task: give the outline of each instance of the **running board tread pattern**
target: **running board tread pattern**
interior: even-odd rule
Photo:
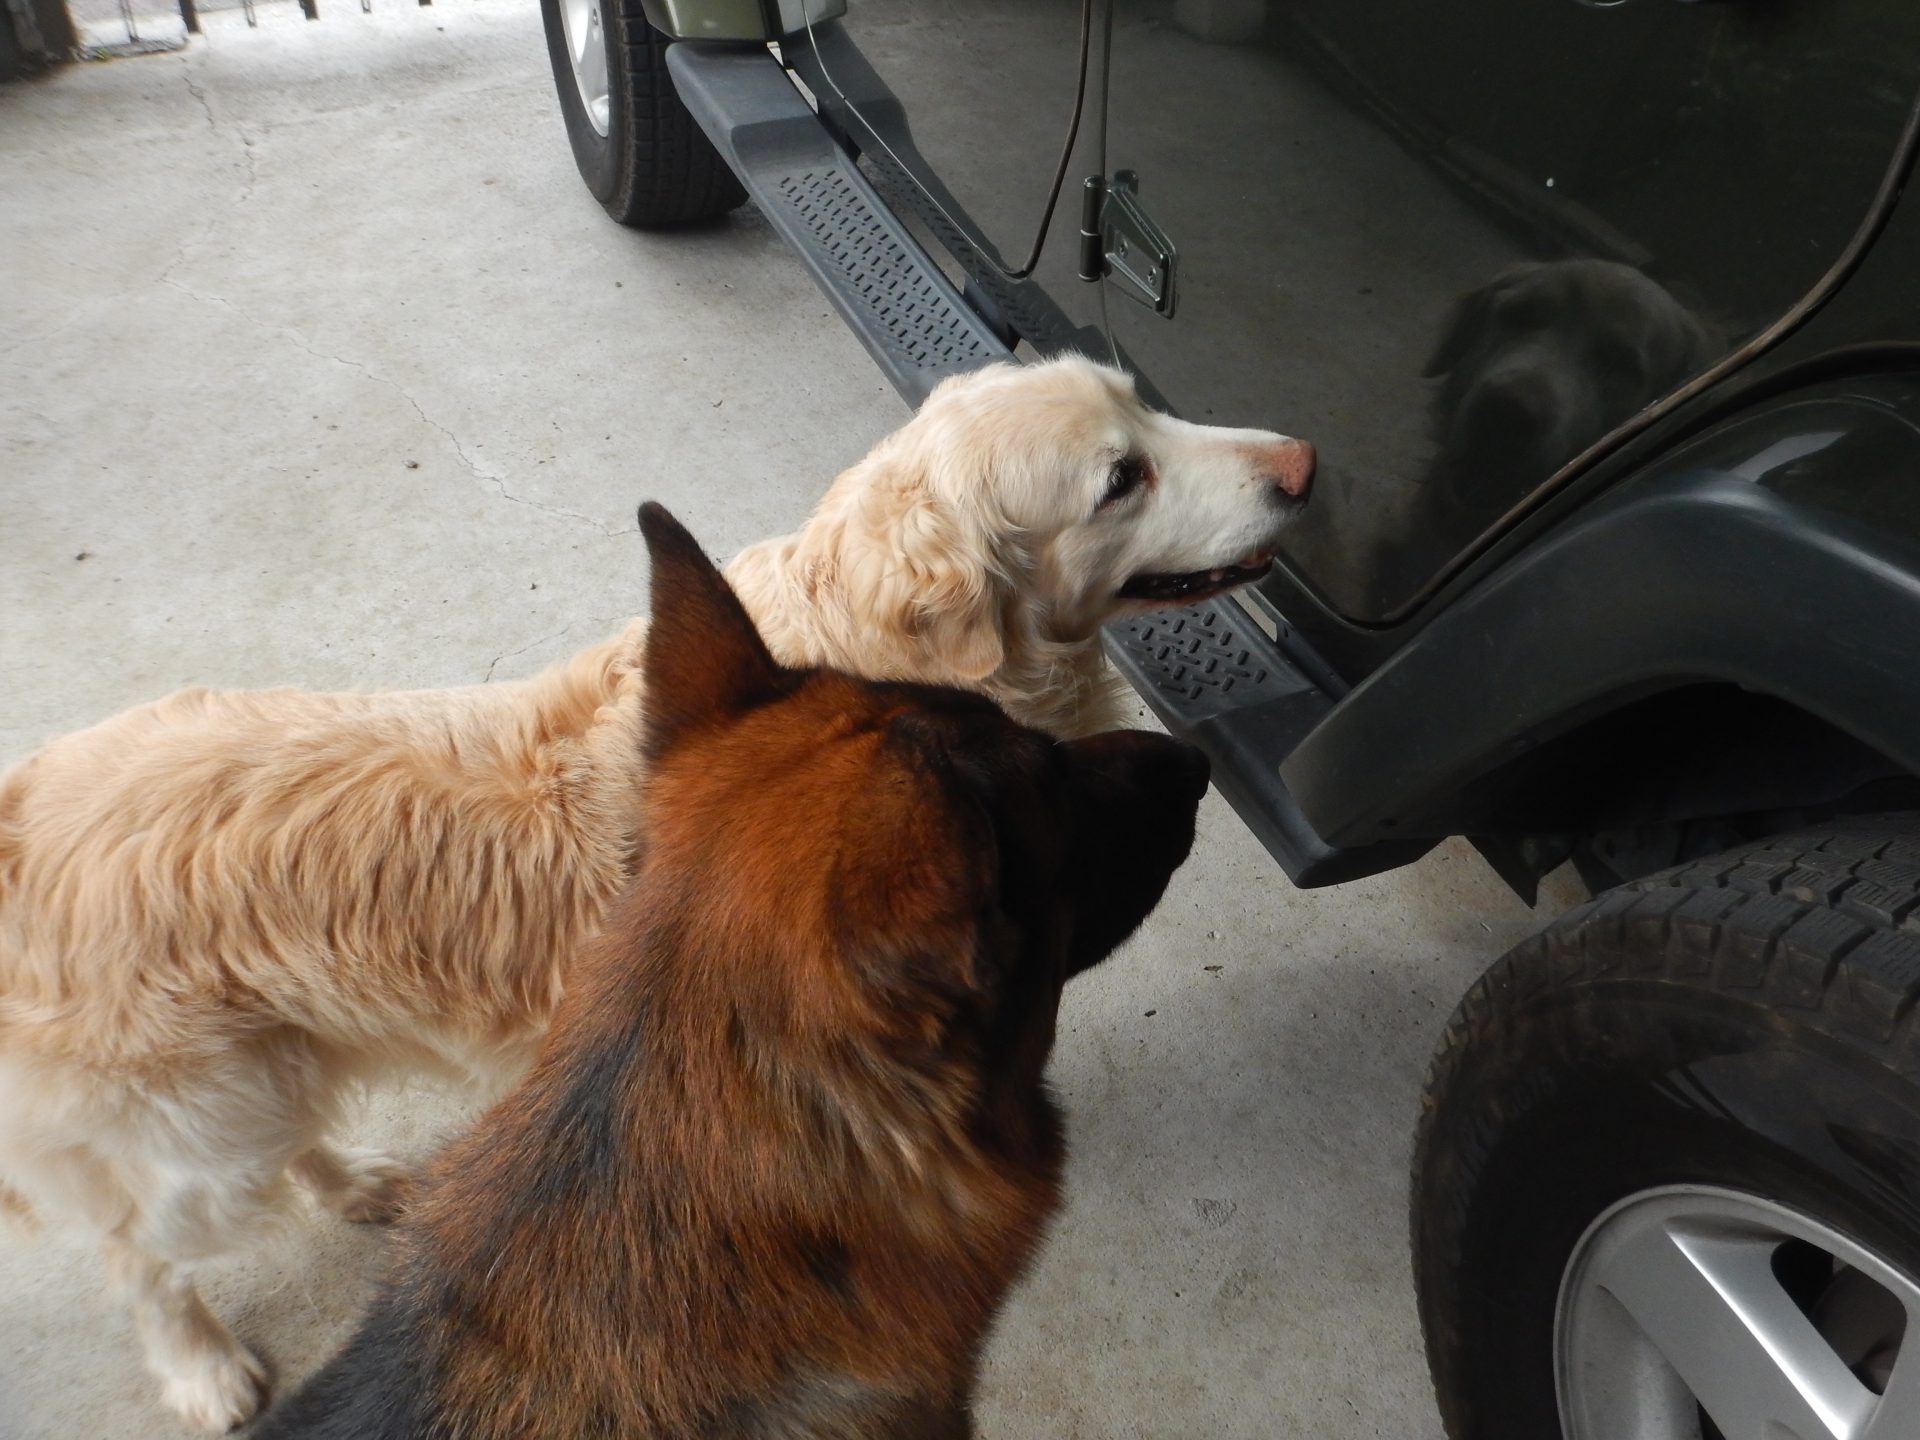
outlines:
[[[1114,623],[1119,640],[1147,685],[1180,702],[1188,722],[1242,703],[1253,703],[1298,689],[1243,638],[1242,629],[1251,625],[1244,616],[1236,622],[1219,606],[1210,604],[1158,612]]]
[[[1390,842],[1348,849],[1331,846],[1313,829],[1280,778],[1279,763],[1333,709],[1333,701],[1289,660],[1276,641],[1230,598],[1220,597],[1179,609],[1149,613],[1109,625],[1104,636],[1109,657],[1171,732],[1205,750],[1213,763],[1215,785],[1297,886],[1310,887],[1340,883],[1409,863],[1431,848],[1432,840]]]
[[[736,174],[769,224],[785,240],[903,398],[917,406],[943,377],[1014,357],[875,191],[771,54],[764,49],[682,41],[667,48],[667,64],[681,100]]]
[[[895,233],[890,215],[875,211],[839,166],[780,177],[777,191],[803,222],[821,250],[868,307],[901,363],[917,371],[969,369],[1003,358],[978,338],[978,322],[944,299],[927,278],[925,264],[916,262]]]

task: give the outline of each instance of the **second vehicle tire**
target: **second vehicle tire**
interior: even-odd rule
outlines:
[[[617,222],[641,228],[670,227],[715,219],[744,203],[746,192],[677,96],[664,59],[668,40],[647,23],[639,0],[542,0],[544,23],[559,103],[577,167],[589,190]]]

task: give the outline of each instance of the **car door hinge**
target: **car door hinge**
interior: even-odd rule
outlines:
[[[1080,278],[1089,282],[1111,278],[1121,292],[1168,318],[1174,314],[1176,302],[1175,276],[1177,257],[1171,240],[1139,203],[1137,174],[1129,170],[1119,170],[1109,180],[1101,176],[1088,177],[1083,188],[1083,211],[1080,235]]]

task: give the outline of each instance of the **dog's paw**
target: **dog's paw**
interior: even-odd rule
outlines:
[[[346,1150],[338,1153],[345,1182],[328,1201],[344,1219],[356,1223],[385,1224],[397,1220],[412,1193],[414,1175],[408,1166],[380,1152],[369,1150]]]
[[[248,1422],[264,1407],[270,1391],[266,1369],[252,1353],[236,1342],[223,1350],[205,1355],[193,1368],[171,1374],[165,1381],[165,1402],[192,1426],[215,1433],[226,1433]]]

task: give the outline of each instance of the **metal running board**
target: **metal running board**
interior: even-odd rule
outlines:
[[[667,48],[667,63],[680,97],[779,235],[796,251],[815,280],[904,399],[917,406],[943,377],[1013,357],[1010,350],[985,324],[899,221],[835,140],[769,51],[680,41]]]
[[[1156,612],[1110,625],[1104,633],[1108,655],[1171,733],[1204,749],[1213,763],[1213,782],[1294,883],[1304,888],[1335,884],[1409,864],[1434,846],[1432,840],[1385,842],[1347,850],[1329,845],[1313,829],[1279,778],[1279,764],[1333,707],[1334,702],[1288,659],[1279,646],[1230,598],[1220,597],[1177,610]]]

